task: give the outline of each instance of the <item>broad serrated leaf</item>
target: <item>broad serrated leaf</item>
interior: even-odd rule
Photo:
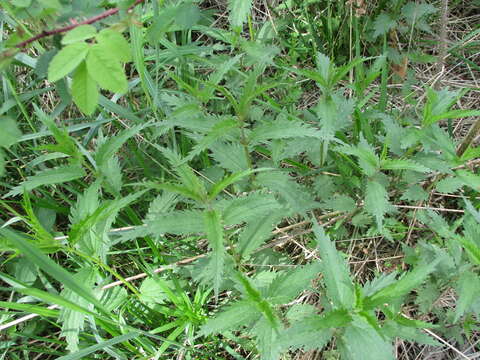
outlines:
[[[460,178],[456,177],[450,177],[443,179],[436,183],[436,190],[442,193],[454,193],[464,185],[464,183]]]
[[[99,93],[96,81],[91,77],[87,70],[85,62],[82,62],[77,68],[73,77],[72,86],[71,88],[73,100],[80,110],[87,115],[91,115],[94,111],[98,103]]]
[[[123,184],[122,181],[122,169],[119,160],[117,156],[113,156],[110,160],[103,163],[101,167],[99,167],[100,173],[104,176],[107,187],[107,191],[115,195],[119,194]]]
[[[291,327],[281,333],[279,338],[277,341],[282,350],[286,350],[289,348],[293,348],[294,350],[302,348],[306,351],[316,349],[321,350],[328,342],[334,334],[334,329],[344,327],[350,323],[352,319],[348,312],[342,308],[338,310],[334,310],[322,315],[313,315],[293,323]]]
[[[342,356],[342,359],[355,360],[394,360],[392,345],[387,341],[368,323],[360,318],[356,318],[351,325],[347,327],[341,339],[340,348]]]
[[[273,307],[267,300],[263,298],[259,290],[256,289],[252,284],[249,278],[240,272],[236,272],[234,277],[236,281],[241,285],[242,291],[244,295],[256,308],[262,315],[265,320],[269,323],[270,327],[274,330],[279,330],[282,325]]]
[[[278,334],[278,330],[271,325],[266,318],[261,318],[255,325],[250,332],[256,337],[256,344],[262,360],[278,360],[280,353],[280,347],[277,342]]]
[[[335,308],[351,308],[354,304],[354,295],[352,279],[350,277],[348,268],[344,260],[336,249],[333,243],[320,226],[317,224],[316,220],[313,220],[313,227],[319,251],[322,261],[324,280],[328,296],[332,302]]]
[[[381,161],[381,168],[385,170],[407,170],[421,172],[427,172],[431,170],[428,168],[411,160],[405,159],[386,159]]]
[[[107,90],[117,93],[124,93],[127,91],[128,85],[127,79],[123,69],[119,60],[111,53],[109,48],[100,44],[96,44],[91,46],[86,59],[87,70],[91,77],[95,79],[95,80],[101,88]],[[76,43],[68,46],[78,45]]]
[[[216,316],[207,320],[206,324],[201,327],[200,335],[209,335],[215,333],[220,333],[226,330],[233,329],[238,329],[240,326],[247,325],[258,319],[261,315],[256,310],[254,304],[247,300],[239,300],[228,306],[217,314]]]
[[[363,172],[368,176],[373,176],[378,170],[380,166],[380,160],[376,154],[372,146],[361,136],[359,144],[357,146],[347,145],[337,148],[337,150],[346,154],[357,156],[359,160],[359,164]]]
[[[0,126],[2,130],[2,134],[0,136],[0,147],[8,148],[19,140],[22,134],[15,120],[7,116],[0,116]]]
[[[219,139],[229,134],[229,132],[238,128],[238,124],[236,120],[232,119],[227,119],[219,122],[214,125],[210,130],[193,148],[186,158],[181,161],[185,162],[191,160],[194,156],[199,155],[203,151],[207,149],[214,143]]]
[[[237,172],[246,170],[249,168],[247,159],[244,148],[241,144],[237,143],[227,143],[219,142],[211,146],[210,150],[212,154],[213,159],[222,167],[227,170],[233,172]]]
[[[381,304],[385,304],[395,300],[409,293],[413,289],[421,285],[425,280],[435,269],[437,265],[442,259],[434,259],[434,260],[426,264],[417,265],[413,270],[405,274],[397,281],[389,285],[384,287],[372,295],[365,298],[364,303],[365,309],[372,309]]]
[[[264,172],[257,175],[256,179],[258,183],[276,193],[287,202],[288,206],[296,213],[302,213],[314,208],[318,205],[314,200],[312,195],[307,187],[296,182],[286,173],[278,171],[273,172]]]
[[[99,145],[95,153],[95,159],[97,166],[102,167],[114,156],[127,140],[136,135],[143,129],[148,125],[144,124],[142,125],[138,125],[120,132],[118,135],[109,137],[103,142]]]
[[[465,313],[472,304],[477,300],[480,293],[480,280],[479,276],[471,271],[466,271],[461,273],[456,288],[459,297],[456,305],[454,322],[457,322]]]
[[[239,253],[243,258],[247,257],[261,245],[272,236],[272,230],[275,225],[282,217],[282,212],[274,211],[259,217],[249,222],[239,237],[237,249]]]
[[[389,209],[388,194],[384,186],[376,181],[369,180],[366,187],[365,204],[365,209],[367,212],[375,217],[379,229],[383,229],[383,222],[384,216],[388,209]]]
[[[78,351],[79,333],[84,329],[85,313],[66,308],[62,308],[60,313],[59,320],[62,324],[61,336],[64,337],[67,343],[67,349],[71,352]],[[76,281],[89,287],[93,286],[95,273],[92,268],[84,268],[77,273],[73,277]],[[60,295],[66,299],[84,308],[92,308],[87,300],[69,289],[64,289]]]
[[[189,210],[185,211],[176,211],[165,214],[152,214],[150,218],[146,223],[151,232],[158,235],[162,235],[166,233],[181,235],[185,235],[195,233],[201,233],[205,231],[203,216],[201,212],[196,210]]]
[[[441,344],[433,338],[428,335],[421,330],[416,328],[404,326],[393,321],[387,321],[382,328],[382,332],[388,336],[392,338],[398,337],[409,341],[413,341],[417,343],[422,344],[434,346],[440,346]]]
[[[310,137],[322,139],[323,135],[321,131],[310,126],[302,122],[284,119],[277,119],[276,121],[263,123],[254,128],[250,134],[249,139],[249,143],[254,144],[258,144],[267,140],[280,139],[285,139],[299,137]]]
[[[286,304],[293,300],[303,291],[309,288],[311,281],[321,272],[321,265],[317,262],[314,263],[296,268],[296,269],[282,273],[276,277],[268,288],[266,294],[268,301],[274,304]]]
[[[180,156],[169,149],[165,148],[159,148],[164,156],[168,159],[174,170],[179,177],[183,184],[188,190],[194,194],[200,199],[205,199],[207,195],[207,192],[203,183],[195,174],[191,167],[184,163]]]
[[[414,185],[409,185],[406,191],[402,196],[401,198],[402,200],[413,201],[424,201],[428,199],[429,193],[424,190],[422,186],[416,184]]]
[[[3,197],[5,197],[17,195],[22,193],[25,191],[30,191],[38,187],[45,185],[49,185],[63,183],[84,177],[85,176],[85,172],[81,166],[77,165],[69,165],[56,168],[44,170],[34,175],[29,177],[19,185],[15,187],[9,192]]]
[[[246,22],[252,6],[252,0],[228,0],[229,17],[230,25],[234,28],[242,27],[245,22]]]
[[[97,42],[105,49],[108,49],[114,57],[118,60],[122,62],[129,62],[132,58],[130,45],[129,45],[128,41],[124,38],[122,34],[112,29],[108,28],[100,31],[96,37]]]
[[[282,206],[278,202],[272,194],[252,193],[244,197],[240,197],[230,200],[225,200],[217,204],[222,210],[225,225],[230,225],[239,224],[243,222],[251,222],[269,213],[281,210]]]
[[[48,81],[55,82],[59,80],[67,75],[75,69],[85,58],[90,51],[90,46],[86,43],[83,42],[79,43],[75,43],[68,45],[63,48],[54,56],[49,65],[48,70]]]
[[[457,170],[456,173],[457,177],[467,186],[478,192],[480,191],[480,176],[466,170]]]
[[[205,230],[211,251],[209,255],[210,264],[213,268],[214,274],[213,279],[213,287],[215,295],[218,298],[220,286],[223,281],[223,277],[225,261],[225,252],[223,229],[221,218],[221,214],[215,210],[214,210],[204,212],[204,220]]]
[[[92,25],[85,24],[87,25],[80,25],[66,33],[66,35],[62,37],[61,44],[66,45],[74,43],[79,42],[95,37],[97,32],[95,27]]]
[[[372,37],[376,38],[381,35],[387,34],[393,27],[395,27],[396,23],[391,17],[388,13],[381,13],[381,14],[377,16],[373,24],[374,32]]]

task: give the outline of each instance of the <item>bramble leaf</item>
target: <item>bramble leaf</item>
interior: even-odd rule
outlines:
[[[84,42],[79,43],[75,43],[68,45],[63,48],[54,56],[49,65],[48,70],[48,81],[55,82],[59,80],[67,75],[75,69],[85,58],[90,51],[90,46]]]

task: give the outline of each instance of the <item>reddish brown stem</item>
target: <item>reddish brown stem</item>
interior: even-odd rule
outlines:
[[[108,10],[107,10],[100,14],[85,20],[81,22],[76,23],[63,27],[51,30],[45,30],[38,34],[16,45],[15,47],[22,49],[31,43],[40,39],[57,34],[67,32],[81,25],[92,24],[98,21],[113,15],[119,12],[121,8],[113,8]],[[136,0],[134,4],[129,7],[128,11],[129,11],[139,4],[144,2],[146,0]]]

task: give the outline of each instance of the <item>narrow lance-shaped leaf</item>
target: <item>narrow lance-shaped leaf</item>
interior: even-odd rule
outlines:
[[[419,286],[435,269],[435,268],[442,259],[436,259],[426,264],[418,265],[415,269],[405,275],[397,281],[381,289],[372,295],[364,299],[364,305],[366,309],[372,309],[376,306],[382,304],[387,303],[407,294],[413,289]]]
[[[315,219],[312,219],[313,227],[317,242],[318,247],[322,261],[324,281],[327,289],[327,293],[335,308],[352,308],[354,301],[354,295],[352,281],[349,275],[348,267],[338,251],[336,249],[332,242],[317,223]]]
[[[224,267],[225,263],[225,251],[223,235],[223,228],[221,220],[221,214],[215,210],[209,210],[204,213],[204,223],[208,241],[212,251],[210,255],[210,264],[213,269],[213,287],[216,297],[218,297],[220,286],[223,280]]]

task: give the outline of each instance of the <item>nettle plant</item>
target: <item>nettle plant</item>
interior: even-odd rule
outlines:
[[[131,18],[130,33],[123,35],[116,26],[101,28],[86,24],[75,27],[60,38],[61,50],[36,63],[47,68],[47,80],[67,84],[73,101],[86,116],[94,114],[97,106],[131,120],[128,128],[108,136],[101,131],[88,132],[82,141],[52,120],[62,112],[48,113],[36,105],[33,112],[46,131],[23,139],[14,120],[5,120],[10,135],[0,145],[10,149],[18,141],[53,136],[55,143],[35,144],[43,152],[30,163],[31,175],[10,186],[1,203],[8,213],[16,214],[0,228],[1,250],[9,253],[13,271],[0,275],[15,293],[2,307],[39,314],[59,326],[71,358],[81,357],[102,349],[115,358],[171,357],[174,352],[193,358],[214,358],[223,349],[238,359],[241,355],[230,346],[237,343],[244,352],[257,351],[262,359],[279,359],[298,349],[309,350],[333,346],[343,359],[394,359],[392,344],[396,337],[431,345],[439,345],[437,333],[459,337],[474,330],[480,312],[478,275],[480,262],[479,216],[474,197],[480,186],[480,177],[463,165],[479,155],[469,139],[458,147],[439,121],[480,115],[478,110],[451,110],[461,93],[448,90],[429,90],[418,111],[407,115],[370,101],[379,94],[372,84],[385,74],[385,56],[356,59],[338,68],[330,58],[320,52],[315,55],[315,67],[308,70],[275,62],[282,50],[268,34],[268,24],[255,33],[250,25],[249,41],[241,36],[241,26],[249,20],[250,2],[229,1],[231,30],[209,28],[202,24],[203,14],[192,2],[146,6],[146,32]],[[334,243],[337,233],[353,231],[397,241],[396,230],[406,226],[396,204],[415,205],[428,199],[431,189],[447,194],[462,191],[465,213],[452,225],[432,211],[421,216],[419,247],[403,247],[409,269],[377,274],[367,281],[354,278],[345,255]],[[287,217],[311,223],[314,235],[306,246],[315,256],[300,261],[271,249],[280,242],[270,241]],[[136,145],[158,161],[160,169],[145,178],[129,180],[123,149],[140,139]],[[131,261],[146,272],[139,288],[119,272],[115,252],[132,248],[142,254],[145,243],[152,253]],[[32,201],[54,202],[62,190],[67,193],[62,237],[34,208]],[[100,90],[140,97],[155,116],[142,118],[127,107],[101,96]],[[299,81],[315,86],[319,94],[316,104],[302,109],[297,106]],[[435,307],[439,294],[451,288],[460,296],[454,313]],[[218,47],[185,43],[196,32],[219,42]],[[306,291],[319,299],[313,305],[298,300]],[[420,316],[411,316],[404,311],[405,305],[415,305]],[[136,226],[117,231],[125,219],[133,219]],[[9,201],[16,196],[22,196],[21,211]],[[133,59],[133,66],[127,78],[124,64]],[[133,210],[148,199],[140,217]],[[333,229],[319,222],[325,218],[333,220]],[[345,83],[345,78],[354,72],[353,82]],[[122,8],[133,12],[129,1]],[[102,116],[90,129],[102,124]],[[150,258],[161,268],[156,272]],[[439,320],[429,322],[432,312]],[[43,303],[57,305],[44,308]]]

